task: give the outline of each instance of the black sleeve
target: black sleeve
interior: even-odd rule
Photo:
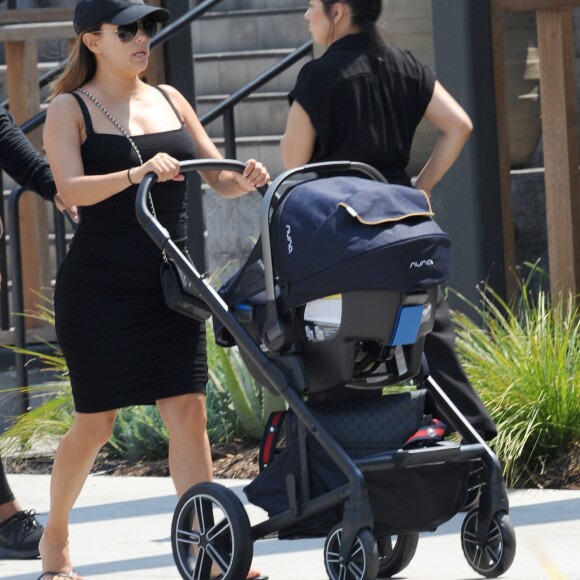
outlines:
[[[56,188],[50,168],[47,162],[33,146],[23,132],[15,123],[12,117],[4,108],[0,107],[0,168],[6,172],[20,185],[37,193],[46,200],[52,201],[56,194]]]
[[[411,71],[410,76],[416,80],[417,113],[421,120],[432,98],[435,86],[435,79],[433,73],[430,68],[419,60],[409,51],[404,51],[407,61],[406,65]]]
[[[296,101],[303,107],[308,114],[315,108],[322,97],[327,92],[324,75],[317,68],[318,61],[312,60],[304,65],[300,71],[295,85],[288,97],[290,104]]]

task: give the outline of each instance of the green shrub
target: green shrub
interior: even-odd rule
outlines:
[[[503,464],[507,483],[513,486],[534,484],[536,478],[548,463],[580,442],[580,311],[572,295],[554,302],[545,291],[538,291],[534,297],[528,290],[527,283],[522,283],[519,297],[509,305],[487,286],[480,293],[482,298],[481,307],[471,304],[482,324],[477,324],[464,314],[455,311],[454,319],[458,326],[458,350],[470,380],[488,407],[498,426],[498,437],[491,443]]]
[[[2,345],[1,347],[40,361],[43,368],[52,379],[42,385],[0,390],[0,394],[6,397],[23,391],[27,393],[31,407],[29,411],[17,418],[13,425],[3,433],[0,439],[0,450],[10,453],[25,453],[38,446],[51,448],[70,428],[74,411],[68,369],[61,352],[57,345],[45,341],[44,344],[48,347],[45,352]],[[41,304],[37,305],[37,311],[24,315],[54,326],[54,315],[51,307],[53,303],[46,297],[40,296]]]
[[[236,348],[225,350],[215,345],[211,324],[208,324],[208,355],[210,374],[207,391],[208,435],[213,445],[225,444],[236,438],[255,440],[260,438],[267,418],[272,409],[280,407],[280,400],[265,392],[255,383],[244,365]],[[52,447],[71,426],[74,412],[69,376],[64,358],[57,345],[46,343],[49,347],[48,353],[8,346],[3,347],[41,361],[45,368],[58,376],[56,380],[38,387],[26,387],[30,399],[40,398],[30,411],[18,417],[14,423],[0,438],[0,448],[6,452],[23,454],[33,449]],[[168,434],[155,406],[127,407],[120,410],[109,445],[120,458],[160,459],[167,456]],[[37,306],[37,311],[26,315],[54,325],[54,316],[49,298],[41,297],[43,304]],[[3,395],[9,395],[9,390],[2,390]],[[12,389],[15,393],[23,389]]]
[[[224,349],[216,345],[212,329],[208,327],[208,356],[210,384],[217,394],[223,406],[222,410],[228,418],[228,423],[234,423],[234,434],[239,437],[251,440],[259,440],[262,435],[266,421],[272,411],[285,408],[281,398],[273,395],[266,389],[259,386],[247,369],[237,348]]]

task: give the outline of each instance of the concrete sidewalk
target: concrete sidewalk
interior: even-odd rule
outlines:
[[[173,486],[170,478],[90,476],[73,513],[70,543],[76,570],[88,580],[111,578],[180,580],[173,561],[170,540],[170,527],[175,501]],[[514,564],[503,578],[515,580],[580,580],[580,491],[531,490],[510,492],[510,516],[515,528],[518,545]],[[466,562],[462,553],[459,534],[464,515],[460,513],[434,533],[422,534],[415,558],[397,578],[413,580],[471,580],[479,577]],[[271,580],[322,580],[326,578],[322,553],[323,539],[294,541],[262,540],[255,543],[254,565],[269,575]],[[49,475],[8,475],[9,481],[23,506],[36,509],[41,523],[46,521],[49,493]],[[41,572],[41,560],[16,561],[0,560],[0,578],[14,580],[34,580]],[[247,481],[228,480],[220,482],[231,488],[245,500],[242,490]],[[252,524],[260,521],[266,515],[258,508],[246,505]]]

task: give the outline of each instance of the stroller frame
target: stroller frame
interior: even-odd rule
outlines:
[[[494,577],[508,570],[515,554],[515,538],[508,519],[509,503],[503,480],[502,468],[498,458],[432,377],[427,376],[423,386],[431,393],[436,405],[462,439],[461,443],[450,443],[426,448],[390,451],[372,457],[352,459],[309,409],[299,394],[302,368],[294,355],[275,355],[284,339],[284,327],[277,313],[274,272],[269,229],[273,201],[282,184],[292,177],[313,172],[339,172],[356,171],[376,180],[385,181],[375,169],[365,164],[347,161],[305,165],[283,173],[266,188],[261,210],[261,229],[266,291],[266,323],[264,327],[264,342],[275,356],[267,356],[229,309],[225,302],[174,243],[168,232],[152,215],[147,205],[148,193],[156,181],[156,174],[146,175],[139,187],[136,200],[136,212],[138,221],[157,246],[166,252],[190,281],[196,293],[207,305],[216,319],[226,328],[245,357],[258,369],[272,391],[280,395],[295,415],[302,429],[320,445],[347,479],[348,483],[304,503],[300,503],[291,481],[287,482],[289,509],[249,528],[252,542],[264,538],[332,508],[343,505],[342,540],[340,547],[340,578],[348,578],[346,571],[354,544],[363,530],[373,530],[373,518],[364,473],[380,470],[397,470],[446,462],[463,463],[480,460],[488,477],[482,483],[475,527],[471,529],[473,548],[472,557],[466,551],[463,537],[464,551],[470,565],[478,572],[488,577]],[[246,165],[234,160],[203,160],[181,161],[181,172],[212,170],[228,170],[242,173]],[[485,551],[494,519],[500,530],[503,541],[502,560],[491,567],[478,565],[478,560]],[[241,564],[234,570],[229,568],[217,577],[226,580],[239,580],[249,570],[251,554],[241,555]],[[198,576],[192,576],[191,570],[185,570],[172,537],[176,562],[183,577],[209,578],[208,563]],[[361,580],[375,577],[377,567],[373,564],[360,575]],[[218,484],[201,484],[204,492]],[[183,497],[175,511],[183,509]],[[249,551],[246,543],[242,550]],[[428,372],[423,364],[424,376]]]

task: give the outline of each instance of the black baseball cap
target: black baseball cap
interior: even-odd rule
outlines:
[[[166,22],[170,19],[170,14],[168,10],[161,8],[147,5],[141,0],[79,0],[76,5],[73,20],[74,29],[77,34],[87,30],[96,29],[100,24],[105,23],[119,25],[126,25],[137,21],[145,17],[152,18],[161,23]]]

